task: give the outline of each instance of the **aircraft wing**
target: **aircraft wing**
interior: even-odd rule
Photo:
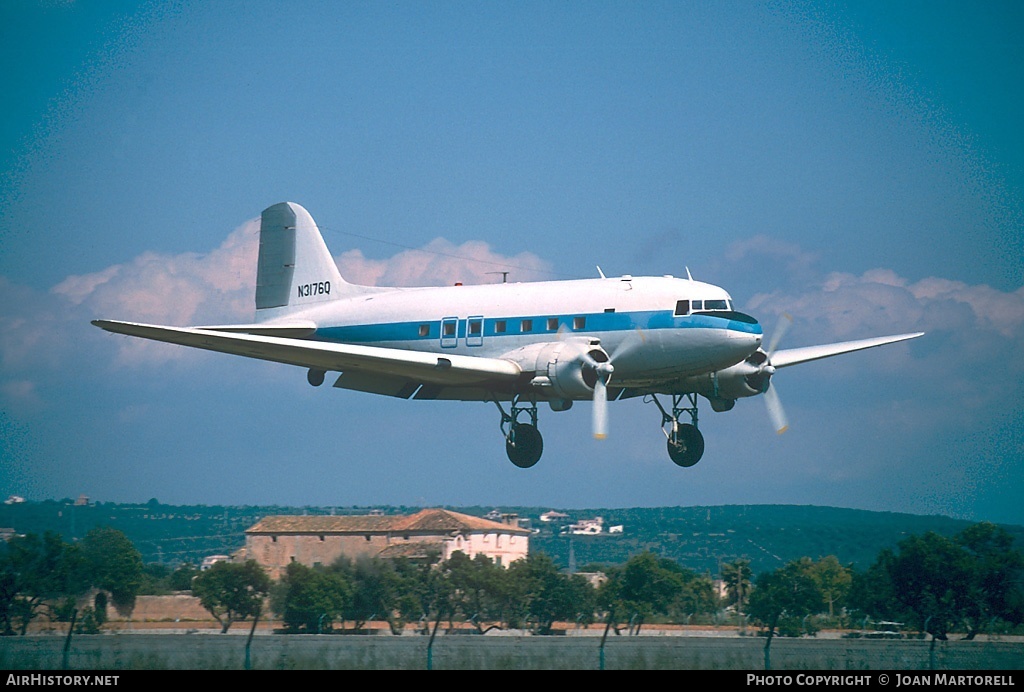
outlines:
[[[111,332],[225,353],[326,371],[359,372],[378,375],[388,379],[408,378],[423,383],[432,383],[445,386],[468,386],[482,384],[511,384],[519,377],[521,370],[518,365],[508,360],[452,354],[441,354],[377,347],[326,342],[249,333],[237,333],[207,328],[182,328],[96,319],[92,324]]]
[[[815,346],[781,350],[776,351],[770,355],[770,362],[776,368],[780,368],[820,359],[851,352],[916,338],[923,335],[923,332],[911,333]]]

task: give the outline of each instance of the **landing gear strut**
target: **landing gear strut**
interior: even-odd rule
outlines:
[[[508,457],[513,464],[520,468],[530,468],[538,462],[543,452],[543,439],[537,427],[537,406],[535,401],[531,401],[528,406],[519,406],[519,395],[515,395],[511,403],[510,414],[506,412],[495,398],[494,402],[502,415],[500,426],[506,440],[506,450]],[[524,413],[529,415],[530,423],[522,423],[518,421],[519,416]]]
[[[663,418],[662,427],[667,439],[668,454],[674,463],[682,467],[694,466],[702,457],[704,450],[704,439],[697,426],[698,414],[696,394],[672,394],[672,413],[668,413],[654,394],[649,397],[660,410]],[[690,415],[691,423],[680,423],[679,418],[684,412]],[[683,398],[686,398],[688,405],[684,405]]]

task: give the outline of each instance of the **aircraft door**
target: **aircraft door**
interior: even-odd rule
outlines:
[[[458,338],[458,317],[446,317],[441,320],[441,348],[453,348],[457,346]]]
[[[466,343],[467,346],[481,346],[483,342],[483,331],[484,319],[481,315],[467,318]]]

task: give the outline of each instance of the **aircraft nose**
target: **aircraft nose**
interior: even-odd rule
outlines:
[[[763,338],[759,324],[755,323],[756,329],[752,330],[736,330],[732,329],[728,331],[730,345],[736,347],[737,351],[745,351],[745,355],[749,355],[758,349],[761,345]]]

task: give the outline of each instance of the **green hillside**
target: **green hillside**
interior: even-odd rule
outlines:
[[[564,510],[531,507],[446,507],[451,510],[482,516],[493,510],[516,514],[538,532],[531,539],[531,550],[544,551],[563,567],[569,567],[571,554],[578,570],[592,564],[619,564],[638,552],[648,549],[697,571],[717,576],[720,564],[739,558],[750,559],[755,573],[775,568],[794,558],[836,555],[842,563],[865,569],[883,548],[895,546],[904,537],[929,531],[951,536],[972,523],[941,517],[810,506],[774,505],[731,506]],[[91,503],[77,506],[65,500],[0,504],[0,526],[21,533],[55,531],[69,541],[78,539],[96,525],[120,529],[132,540],[147,562],[198,564],[206,555],[230,553],[244,546],[244,531],[264,516],[275,514],[366,514],[372,509],[391,514],[410,514],[418,507],[169,506],[153,500],[145,504]],[[560,532],[567,523],[602,517],[604,532],[599,535],[568,535]],[[563,512],[569,518],[560,522],[542,522],[540,516],[551,509]],[[1020,546],[1024,546],[1024,526],[1005,526]],[[622,526],[622,533],[608,534],[608,528]]]

